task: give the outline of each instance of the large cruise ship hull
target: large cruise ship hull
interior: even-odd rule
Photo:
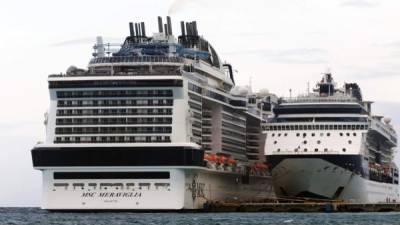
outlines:
[[[320,156],[315,155],[303,156],[297,156],[293,155],[289,156],[268,156],[268,160],[273,165],[272,173],[275,192],[278,196],[285,197],[300,197],[324,199],[333,199],[361,203],[373,203],[395,201],[399,201],[398,185],[372,181],[364,177],[360,163],[360,156],[355,155],[343,156],[336,155]]]
[[[243,184],[241,175],[229,172],[214,171],[203,168],[186,168],[150,167],[127,167],[125,168],[60,168],[56,170],[43,170],[43,179],[42,208],[50,210],[170,210],[193,209],[202,209],[207,201],[252,200],[257,200],[274,197],[274,194],[270,177],[249,177],[249,184]],[[75,174],[81,174],[145,174],[149,177],[129,179],[54,179],[55,174]],[[169,178],[163,177],[157,178],[152,176],[163,173],[169,174]],[[61,184],[68,184],[68,186],[58,186]]]
[[[205,166],[202,157],[203,151],[184,147],[133,148],[129,147],[121,148],[59,148],[39,147],[32,151],[35,168],[42,170],[43,176],[42,208],[50,210],[166,210],[201,209],[207,201],[252,200],[259,200],[274,197],[274,195],[271,176],[254,176],[244,177],[239,173],[223,170],[210,169]]]

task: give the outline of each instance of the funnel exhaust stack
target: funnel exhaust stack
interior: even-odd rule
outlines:
[[[168,15],[167,18],[167,22],[168,32],[165,32],[169,35],[172,35],[172,28],[171,19]]]
[[[135,35],[133,27],[133,23],[131,22],[129,22],[130,37],[136,36]]]
[[[169,31],[168,33],[168,28],[167,24],[164,24],[164,32],[167,37],[168,35]]]
[[[138,24],[138,28],[139,34],[138,32],[137,36],[140,37],[142,33],[141,30],[141,26],[139,22]]]
[[[141,26],[142,36],[145,37],[146,37],[145,27],[145,23],[143,22],[141,22]]]
[[[136,37],[137,37],[139,33],[138,28],[138,26],[136,22],[135,24],[135,29]]]
[[[159,33],[163,33],[163,26],[162,17],[158,16],[158,23]]]
[[[185,25],[184,21],[181,21],[181,32],[182,36],[185,36]]]
[[[197,25],[196,21],[194,21],[192,22],[193,28],[193,32],[194,36],[198,36]]]

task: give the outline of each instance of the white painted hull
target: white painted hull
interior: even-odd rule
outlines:
[[[231,199],[244,200],[259,200],[265,198],[270,198],[275,196],[272,187],[271,177],[250,177],[250,184],[245,184],[241,183],[241,175],[227,172],[217,171],[212,171],[201,167],[186,168],[146,167],[137,167],[117,168],[60,168],[55,171],[70,172],[97,172],[101,171],[108,172],[129,172],[152,171],[166,171],[170,173],[170,179],[137,179],[125,180],[121,179],[109,180],[54,180],[53,177],[54,170],[43,170],[43,191],[42,208],[50,210],[169,210],[192,209],[201,209],[208,200],[216,201],[233,200]],[[112,186],[105,188],[99,188],[100,183],[107,184],[123,184],[123,186]],[[69,183],[68,187],[55,187],[53,183]],[[156,186],[156,183],[169,183],[169,186]],[[149,183],[150,187],[144,186],[139,188],[139,184],[146,184]],[[83,188],[72,185],[75,184],[84,184]],[[128,183],[135,183],[134,187],[127,187]],[[88,185],[97,183],[96,189]]]
[[[316,158],[288,158],[279,163],[272,171],[273,177],[274,188],[278,196],[299,196],[320,197],[331,199],[338,199],[352,202],[363,203],[375,203],[393,201],[399,202],[399,194],[398,185],[394,184],[382,183],[369,180],[364,178],[359,175],[344,169],[324,160]],[[342,191],[338,190],[340,187],[344,187]]]

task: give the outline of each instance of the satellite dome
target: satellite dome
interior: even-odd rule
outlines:
[[[270,94],[269,90],[264,88],[265,89],[261,89],[257,94],[258,97],[264,97],[269,95]]]
[[[383,120],[386,124],[390,124],[391,120],[391,118],[387,117],[386,116]]]

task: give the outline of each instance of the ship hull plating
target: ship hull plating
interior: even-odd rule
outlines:
[[[301,197],[325,199],[333,199],[361,203],[373,203],[395,201],[399,201],[398,189],[398,185],[372,181],[362,176],[362,169],[357,169],[353,167],[356,163],[357,159],[350,156],[348,160],[339,159],[344,164],[350,165],[347,168],[336,164],[333,156],[326,159],[323,157],[297,157],[271,156],[270,160],[275,164],[272,170],[272,174],[275,192],[278,196],[287,197]]]
[[[272,186],[271,177],[250,177],[249,184],[243,184],[241,175],[235,173],[211,170],[204,168],[169,168],[163,167],[143,168],[102,168],[57,168],[57,170],[43,170],[43,179],[42,208],[50,210],[170,210],[193,209],[201,209],[207,201],[246,200],[254,200],[274,197]],[[169,178],[164,177],[123,179],[87,179],[72,179],[71,174],[83,174],[88,178],[87,174],[102,174],[144,173],[169,173]]]

